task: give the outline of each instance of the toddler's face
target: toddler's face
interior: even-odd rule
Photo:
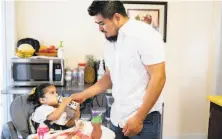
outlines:
[[[58,94],[57,94],[55,86],[50,86],[45,89],[45,93],[44,98],[45,104],[47,104],[51,106],[57,105],[58,103]]]

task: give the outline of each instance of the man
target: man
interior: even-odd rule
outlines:
[[[131,138],[134,139],[159,139],[160,133],[160,115],[161,103],[158,99],[164,86],[166,77],[165,76],[164,47],[163,41],[160,34],[157,32],[150,26],[143,22],[128,18],[123,4],[119,1],[93,1],[88,10],[89,15],[94,17],[95,23],[97,23],[100,31],[104,33],[107,40],[104,49],[104,56],[106,65],[107,65],[105,74],[96,84],[80,93],[71,95],[75,101],[83,102],[86,99],[104,92],[108,89],[112,87],[112,94],[114,98],[114,102],[111,109],[111,115],[112,129],[115,133],[117,139]]]

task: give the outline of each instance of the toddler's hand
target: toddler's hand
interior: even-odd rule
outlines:
[[[80,105],[78,105],[76,110],[75,113],[75,118],[77,121],[80,117]]]
[[[71,102],[72,100],[72,98],[70,97],[63,97],[62,99],[62,103],[66,103],[67,104]]]

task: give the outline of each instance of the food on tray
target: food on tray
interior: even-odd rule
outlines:
[[[79,131],[75,132],[68,132],[60,134],[49,139],[91,139],[91,137],[90,137],[87,135],[86,135],[83,133]]]
[[[83,121],[79,120],[76,122],[76,128],[77,126],[78,130],[83,131],[84,127],[84,125]]]
[[[50,139],[91,139],[91,137],[90,136],[85,134],[84,131],[85,123],[83,121],[79,120],[77,121],[76,122],[76,127],[73,128],[59,133],[57,133],[54,135],[52,134]]]

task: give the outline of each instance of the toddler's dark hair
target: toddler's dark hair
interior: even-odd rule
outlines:
[[[46,88],[50,86],[52,86],[52,84],[46,83],[42,84],[39,84],[41,85],[37,86],[34,93],[29,95],[29,97],[27,99],[28,102],[32,102],[34,105],[38,105],[38,106],[42,104],[40,103],[39,99],[44,97],[45,91]]]

